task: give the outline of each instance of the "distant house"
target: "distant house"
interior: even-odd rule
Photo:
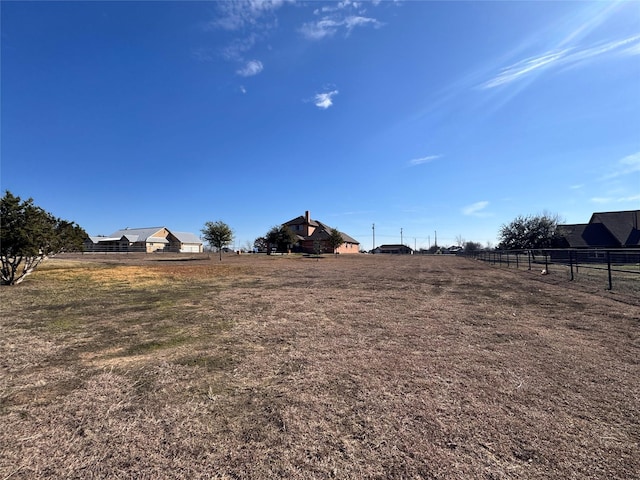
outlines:
[[[413,250],[408,246],[401,244],[391,244],[389,245],[381,245],[375,248],[371,253],[378,254],[413,254]]]
[[[589,222],[585,224],[559,225],[558,230],[561,236],[560,246],[564,248],[640,248],[640,210],[633,211],[607,212],[593,213]]]
[[[146,253],[157,252],[167,252],[198,253],[203,251],[202,241],[196,235],[186,232],[174,232],[164,227],[151,227],[149,228],[126,228],[115,232],[108,236],[88,237],[85,241],[85,251],[92,252],[142,252]]]
[[[333,253],[329,240],[333,228],[323,223],[310,218],[310,212],[306,211],[304,216],[297,217],[283,224],[293,232],[298,242],[294,246],[294,251],[306,253]],[[359,242],[343,232],[340,232],[344,241],[342,245],[336,249],[336,253],[344,254],[359,253]]]

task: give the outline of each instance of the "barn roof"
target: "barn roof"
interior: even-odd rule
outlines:
[[[129,241],[133,242],[140,241],[147,241],[148,238],[153,236],[165,227],[159,226],[161,227],[132,228],[134,229],[127,228],[119,230],[108,236],[111,237],[115,237],[119,238],[126,237]]]
[[[175,232],[171,231],[172,234],[182,243],[194,243],[198,244],[202,243],[200,239],[194,234],[189,232]]]

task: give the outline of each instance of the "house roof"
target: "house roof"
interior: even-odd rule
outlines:
[[[171,231],[172,234],[182,243],[190,243],[199,244],[203,243],[201,241],[195,234],[187,232],[175,232]]]
[[[88,236],[89,240],[93,243],[96,244],[100,242],[101,242],[110,241],[108,242],[116,241],[120,240],[121,237],[115,237],[95,236]]]
[[[585,247],[640,247],[640,210],[635,211],[603,212],[593,213],[589,224],[558,225],[559,232],[570,247],[578,248]]]
[[[402,249],[406,249],[413,250],[409,246],[401,244],[385,244],[377,247],[375,248],[380,249],[387,250]]]
[[[604,247],[619,246],[615,239],[603,224],[576,224],[572,225],[558,225],[558,232],[563,236],[569,247],[575,248],[596,247]]]
[[[118,240],[124,237],[131,243],[138,242],[168,243],[168,240],[163,236],[156,236],[160,231],[164,229],[168,231],[182,243],[202,244],[201,240],[193,233],[185,232],[174,232],[165,227],[162,226],[158,227],[134,228],[127,228],[116,231],[109,236],[109,240]],[[106,238],[102,238],[102,240],[106,240]]]
[[[325,239],[329,238],[333,228],[319,221],[311,219],[307,222],[307,218],[302,215],[282,224],[286,226],[303,225],[309,225],[315,228],[312,234],[306,237],[302,236],[295,232],[299,240],[308,240]],[[346,243],[361,244],[357,240],[343,232],[340,233]]]
[[[306,217],[301,215],[289,221],[284,223],[285,226],[302,225],[303,225],[307,224]],[[315,227],[319,227],[319,223],[312,219],[311,218],[308,224]]]
[[[108,236],[111,237],[116,237],[119,239],[125,236],[130,242],[143,241],[147,241],[148,238],[153,236],[165,227],[149,227],[145,228],[132,228],[134,229],[127,228],[119,230]]]
[[[331,232],[333,228],[321,222],[317,222],[319,228],[315,230],[309,238],[312,239],[320,238],[323,239],[329,238],[331,236]],[[350,236],[343,232],[339,232],[343,238],[344,242],[348,243],[359,244],[359,242]]]
[[[151,237],[147,237],[146,241],[148,242],[155,243],[169,243],[169,241],[164,237],[159,237],[149,236]]]
[[[623,247],[640,246],[640,209],[633,211],[607,212],[598,212],[593,214],[590,220],[590,224],[602,224],[617,241],[618,245]]]

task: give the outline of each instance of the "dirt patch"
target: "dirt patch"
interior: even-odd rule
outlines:
[[[189,261],[157,261],[154,255],[122,258],[64,258],[48,262],[20,286],[0,289],[3,310],[0,345],[0,414],[4,428],[0,430],[0,478],[377,478],[495,479],[536,478],[633,478],[640,469],[640,417],[638,380],[640,372],[640,307],[622,297],[570,288],[551,279],[452,257],[328,256],[319,261],[300,257],[226,256],[222,262],[202,256]]]

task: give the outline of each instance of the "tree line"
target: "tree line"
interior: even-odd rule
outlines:
[[[44,259],[61,252],[83,251],[83,242],[88,236],[84,229],[74,222],[59,218],[35,205],[33,199],[22,200],[7,190],[0,202],[0,250],[1,264],[0,269],[2,285],[13,285],[21,283]],[[558,227],[561,220],[559,215],[545,212],[537,215],[519,215],[512,221],[501,226],[499,232],[499,249],[540,249],[558,246],[561,238]],[[273,247],[279,252],[289,252],[298,241],[296,235],[285,225],[278,225],[273,227],[263,236],[254,240],[254,248],[270,253]],[[223,249],[232,243],[234,235],[230,226],[221,221],[205,223],[201,231],[203,240],[219,251],[221,261]],[[332,229],[326,242],[334,253],[344,240],[338,229]],[[464,249],[466,253],[482,249],[480,243],[464,242]],[[315,253],[322,253],[319,241]]]

